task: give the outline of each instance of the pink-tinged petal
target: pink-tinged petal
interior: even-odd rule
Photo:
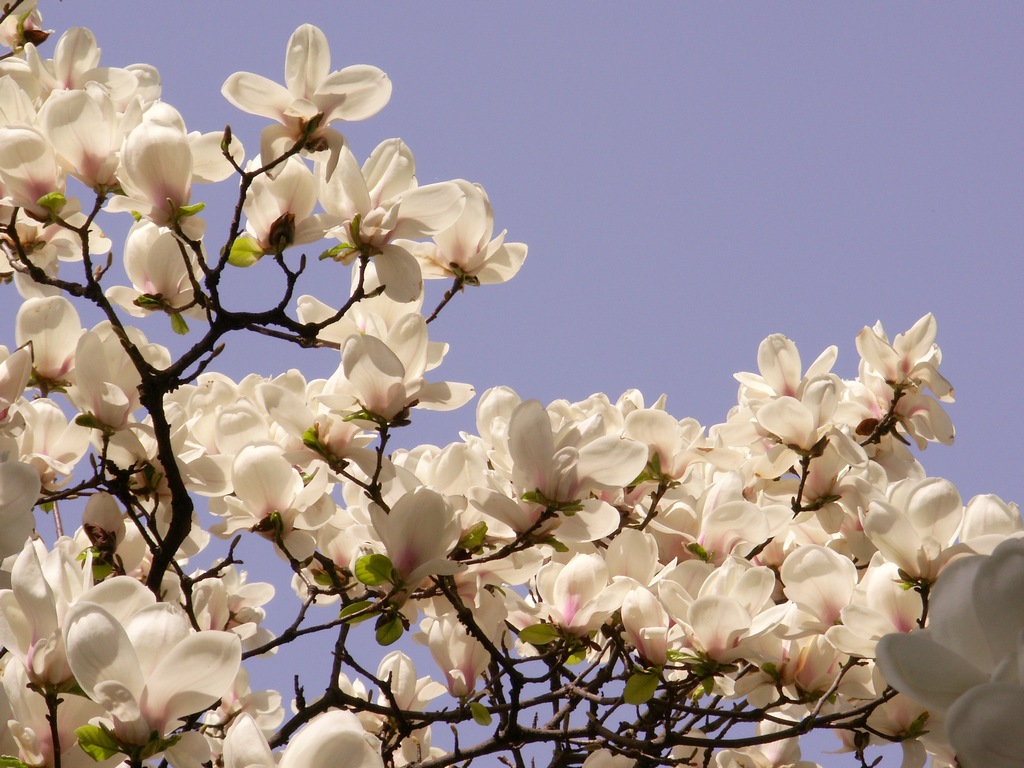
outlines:
[[[192,177],[192,155],[186,135],[174,127],[156,122],[145,122],[130,133],[126,139],[122,155],[124,182],[130,185],[133,193],[168,214],[176,213],[176,209],[189,203]]]
[[[214,703],[231,687],[241,663],[241,646],[239,638],[234,633],[208,630],[190,635],[179,642],[164,655],[149,677],[142,705],[147,718],[154,728],[173,728],[176,721],[192,713],[200,711]]]
[[[233,465],[233,481],[235,494],[249,506],[252,515],[258,519],[275,511],[284,511],[290,507],[296,495],[302,488],[302,478],[283,457],[281,448],[275,445],[260,445],[245,448],[238,454]]]
[[[39,114],[39,123],[56,150],[66,170],[78,176],[90,187],[115,185],[120,139],[116,134],[117,116],[108,96],[94,96],[85,90],[55,92],[48,98]]]
[[[852,560],[824,547],[815,545],[804,545],[787,557],[782,566],[781,575],[787,597],[815,616],[821,623],[827,626],[838,622],[842,609],[848,605],[857,582],[857,570]]]
[[[928,354],[937,336],[937,323],[932,313],[927,313],[914,324],[908,331],[897,335],[893,342],[894,349],[905,362],[914,362]]]
[[[946,719],[946,729],[950,743],[955,750],[958,764],[964,768],[1024,768],[1024,690],[1021,686],[1001,683],[976,686],[959,698],[949,709]]]
[[[95,604],[87,602],[77,602],[68,609],[64,622],[65,643],[70,666],[77,682],[90,698],[96,699],[97,687],[108,681],[115,681],[129,691],[137,701],[141,696],[145,683],[135,652],[123,627],[106,610]]]
[[[508,449],[514,465],[513,480],[516,484],[528,491],[536,490],[546,484],[548,465],[554,453],[554,441],[549,416],[539,401],[529,400],[518,405],[512,414],[508,427]]]
[[[242,712],[232,723],[225,738],[223,748],[224,768],[275,768],[276,764],[265,737],[249,713]]]
[[[459,541],[461,527],[452,509],[441,495],[426,488],[419,488],[402,496],[387,514],[376,508],[370,512],[374,527],[399,575],[413,586],[418,586],[418,580],[412,577],[413,573],[431,561],[443,561]]]
[[[348,338],[342,348],[344,375],[358,394],[360,403],[369,412],[385,418],[391,418],[405,407],[404,367],[401,361],[385,343],[375,337],[363,335],[353,335]]]
[[[55,48],[53,62],[54,76],[64,89],[78,88],[80,75],[99,65],[100,53],[95,36],[89,29],[82,27],[74,27],[62,35]]]
[[[285,82],[289,91],[295,96],[311,100],[318,86],[328,76],[330,65],[330,52],[327,38],[320,29],[310,24],[303,24],[290,37],[286,51],[285,72]]]
[[[376,67],[365,65],[354,65],[331,73],[319,84],[313,98],[318,107],[325,115],[325,124],[335,120],[355,121],[367,119],[375,115],[388,104],[392,90],[392,83],[384,72]]]
[[[880,639],[876,648],[876,662],[887,683],[897,690],[926,708],[942,712],[947,710],[957,698],[972,687],[988,682],[988,677],[969,661],[935,641],[927,629],[906,634],[890,634]]]
[[[245,112],[281,122],[295,97],[287,88],[265,77],[247,72],[237,72],[228,77],[221,89],[222,95],[235,107]]]
[[[700,649],[704,650],[710,658],[722,661],[731,661],[730,651],[735,647],[738,639],[750,626],[750,616],[737,602],[726,597],[713,595],[698,598],[690,605],[686,615],[686,623],[689,629],[687,634],[692,634],[692,641]]]
[[[0,177],[14,205],[24,208],[34,215],[46,218],[49,212],[37,204],[38,199],[51,193],[64,191],[64,184],[53,147],[37,129],[27,126],[0,126]]]
[[[338,768],[340,756],[344,756],[344,768],[383,768],[383,762],[374,738],[366,734],[356,715],[346,711],[333,710],[315,718],[293,738],[281,758],[278,768]]]
[[[900,401],[897,407],[897,412],[901,417],[910,422],[914,432],[927,440],[932,439],[941,444],[947,445],[952,444],[955,436],[955,430],[951,420],[941,404],[930,396],[917,392],[912,392],[905,395]]]

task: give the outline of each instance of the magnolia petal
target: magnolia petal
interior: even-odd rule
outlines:
[[[395,244],[388,244],[382,249],[382,253],[374,258],[378,279],[383,286],[385,295],[396,302],[407,303],[419,300],[423,292],[423,279],[419,263],[409,251]]]
[[[750,627],[750,615],[735,601],[724,596],[710,595],[697,598],[689,607],[686,616],[686,623],[694,638],[695,644],[706,652],[710,658],[722,661],[732,660],[728,653],[733,649],[737,637]]]
[[[785,445],[790,445],[806,450],[811,448],[817,440],[814,419],[806,406],[794,397],[784,396],[764,403],[756,412],[756,419],[763,429],[775,436]]]
[[[281,122],[285,113],[290,106],[295,97],[287,88],[265,77],[247,72],[235,72],[225,81],[221,90],[222,95],[235,107],[245,112]]]
[[[14,594],[20,607],[32,624],[34,639],[47,636],[58,628],[58,623],[53,591],[44,576],[36,548],[31,540],[26,540],[24,547],[14,563],[11,577]],[[0,475],[0,486],[4,479]]]
[[[394,238],[403,238],[416,239],[429,236],[453,224],[461,213],[465,204],[465,195],[458,185],[451,182],[441,182],[420,187],[402,194],[399,205],[399,220],[393,234]]]
[[[959,696],[971,688],[988,682],[988,677],[967,660],[935,641],[927,629],[907,634],[889,634],[880,639],[876,648],[876,662],[885,679],[891,686],[926,708],[942,712],[947,710]]]
[[[392,90],[392,84],[387,75],[377,67],[366,65],[353,65],[331,73],[319,84],[313,99],[324,115],[326,123],[336,120],[354,121],[367,119],[375,115],[388,104]]]
[[[137,658],[144,677],[148,679],[165,654],[167,648],[185,639],[191,631],[187,619],[179,608],[168,603],[156,603],[141,609],[123,624],[130,641],[135,649]]]
[[[302,478],[282,455],[281,448],[275,445],[258,445],[245,448],[238,454],[232,467],[234,493],[247,504],[255,517],[260,518],[273,512],[286,510],[291,506],[296,494],[302,490]]]
[[[123,627],[105,609],[93,603],[80,601],[69,607],[64,622],[65,644],[69,663],[76,680],[88,696],[99,702],[97,687],[109,681],[116,681],[137,700],[141,697],[145,683],[135,652]]]
[[[946,729],[950,743],[955,750],[958,764],[964,768],[1022,768],[1024,764],[1024,688],[1018,685],[993,683],[975,687],[959,698],[949,709],[946,720]]]
[[[397,355],[381,340],[371,336],[353,335],[346,340],[342,350],[344,375],[359,394],[362,405],[370,412],[385,418],[391,418],[404,407],[404,387],[405,369]]]
[[[985,642],[991,650],[993,660],[997,663],[1001,660],[1016,653],[1021,634],[1024,629],[1024,613],[1021,609],[1021,595],[1024,591],[1024,539],[1011,539],[998,546],[989,558],[971,558],[981,560],[971,591],[971,603],[978,620],[978,626],[984,629]]]
[[[383,768],[383,762],[375,740],[364,731],[356,715],[346,711],[333,710],[315,718],[293,738],[281,758],[278,768],[336,768],[339,764],[339,756],[344,756],[344,768]]]
[[[758,368],[767,385],[779,396],[796,396],[801,379],[801,358],[794,342],[781,334],[773,334],[763,340],[759,346],[757,356]]]
[[[285,82],[288,89],[293,95],[301,98],[310,99],[320,83],[328,76],[330,65],[330,52],[327,38],[320,29],[310,24],[302,24],[290,37],[286,51],[285,70]]]
[[[263,734],[249,713],[243,712],[233,721],[224,741],[223,750],[224,768],[275,768],[275,762],[271,751]]]
[[[595,439],[580,448],[576,469],[578,475],[585,484],[608,490],[623,487],[633,482],[645,467],[648,457],[647,447],[638,441],[613,435],[608,435]]]
[[[34,530],[34,521],[33,508],[38,498],[41,487],[40,477],[36,470],[28,464],[15,461],[0,461],[0,558],[17,553],[23,546]]]
[[[372,200],[378,205],[386,201],[393,200],[416,188],[415,163],[411,150],[402,140],[397,138],[383,141],[374,149],[362,166],[362,172]]]
[[[154,727],[173,727],[176,721],[192,713],[200,711],[214,703],[231,687],[241,663],[241,646],[239,638],[233,633],[214,630],[207,630],[190,635],[179,642],[163,657],[148,679],[144,708]]]
[[[475,388],[468,383],[446,382],[430,382],[421,386],[417,392],[417,407],[424,410],[441,411],[453,410],[462,406],[471,400],[475,394]]]

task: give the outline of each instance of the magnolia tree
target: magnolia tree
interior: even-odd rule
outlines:
[[[633,392],[544,405],[499,387],[477,401],[476,432],[448,445],[397,449],[392,439],[416,410],[465,406],[475,391],[439,373],[448,346],[431,338],[430,323],[462,292],[511,279],[523,264],[527,248],[496,233],[484,188],[462,180],[419,186],[408,146],[390,138],[360,162],[338,127],[372,117],[389,102],[390,81],[372,65],[332,69],[327,40],[315,26],[299,26],[286,48],[283,84],[245,71],[230,76],[221,90],[231,105],[268,121],[251,151],[231,131],[189,132],[150,65],[101,66],[98,44],[86,28],[50,36],[32,2],[12,2],[3,11],[0,71],[0,222],[7,301],[21,298],[11,346],[0,348],[0,602],[2,662],[0,765],[13,766],[404,766],[803,766],[798,738],[814,730],[831,730],[850,765],[874,766],[871,747],[900,741],[904,767],[1024,765],[1024,667],[1020,666],[1024,553],[1018,508],[990,495],[964,502],[951,482],[927,475],[911,449],[954,439],[932,316],[891,339],[879,323],[858,333],[859,373],[852,381],[833,374],[834,346],[805,367],[792,340],[772,334],[757,349],[757,373],[740,373],[738,401],[721,423],[707,428]],[[338,367],[328,378],[308,380],[298,369],[235,380],[214,370],[221,350],[253,333],[279,344],[337,349]],[[290,606],[276,636],[264,625],[274,586],[242,568],[241,550],[255,545],[291,569]],[[284,287],[263,305],[233,306],[225,291],[242,268],[272,275]],[[208,227],[196,185],[220,182],[238,190],[232,220]],[[296,683],[286,694],[251,685],[249,671],[292,665]],[[309,642],[327,638],[333,649],[318,680],[308,674]],[[425,302],[424,279],[448,281],[437,302]],[[184,334],[176,355],[150,336]],[[122,243],[106,238],[119,219],[130,224]],[[83,313],[103,318],[84,328]]]

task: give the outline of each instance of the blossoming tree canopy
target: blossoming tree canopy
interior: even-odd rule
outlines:
[[[430,324],[463,293],[511,280],[525,263],[527,247],[494,230],[496,215],[482,184],[462,179],[419,185],[412,150],[399,139],[384,140],[362,161],[344,139],[344,122],[370,119],[389,103],[391,81],[379,68],[335,67],[326,35],[302,24],[288,41],[283,82],[239,71],[222,85],[229,104],[268,121],[251,151],[232,130],[194,132],[161,96],[160,73],[146,64],[102,65],[94,36],[83,28],[50,34],[33,2],[10,2],[0,20],[0,268],[8,293],[21,298],[10,346],[0,348],[0,763],[11,766],[420,766],[550,763],[600,768],[649,765],[782,766],[801,762],[800,736],[830,730],[853,766],[885,742],[900,742],[904,765],[1024,765],[1024,748],[991,735],[1020,732],[1019,632],[1002,620],[1019,600],[1021,514],[994,495],[964,501],[952,482],[927,475],[916,454],[931,443],[951,444],[953,390],[942,374],[933,315],[892,337],[879,322],[857,334],[857,377],[834,374],[835,346],[806,366],[794,343],[778,333],[764,339],[724,422],[705,427],[636,392],[543,404],[501,386],[479,394],[475,430],[454,443],[398,448],[399,430],[421,411],[463,408],[476,394],[471,385],[445,379],[447,347]],[[334,350],[336,369],[323,379],[295,369],[237,380],[216,369],[223,347],[256,335],[285,346]],[[280,292],[228,307],[222,292],[246,269],[275,277]],[[235,196],[233,219],[209,223],[202,201],[205,184],[227,185]],[[291,574],[284,601],[253,567],[270,551]],[[262,689],[249,675],[271,665],[295,672],[295,690]],[[327,639],[334,652],[311,659],[310,643]],[[276,636],[267,610],[283,611]]]

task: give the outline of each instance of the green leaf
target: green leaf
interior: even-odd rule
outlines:
[[[312,450],[322,454],[325,452],[325,447],[319,438],[318,427],[314,424],[305,430],[302,434],[301,439],[304,445]]]
[[[550,506],[550,502],[546,498],[538,489],[533,491],[528,491],[521,494],[521,499],[526,502],[537,504],[545,506]]]
[[[492,717],[486,707],[479,702],[472,702],[469,707],[473,718],[476,723],[485,727],[489,726],[492,722]]]
[[[349,255],[358,251],[352,244],[346,243],[342,243],[338,245],[326,250],[320,254],[319,259],[321,261],[328,259],[332,259],[342,261]]]
[[[178,217],[179,219],[193,216],[202,211],[205,207],[205,203],[200,202],[193,204],[179,207],[178,212]]]
[[[569,553],[569,548],[554,537],[547,537],[539,541],[541,543],[546,544],[552,547],[556,552],[563,553]]]
[[[637,672],[630,677],[625,686],[623,697],[626,703],[639,706],[650,700],[654,695],[657,689],[659,681],[658,676],[647,672]]]
[[[97,762],[103,762],[122,751],[111,733],[104,727],[97,725],[85,725],[74,730],[79,746]]]
[[[172,331],[179,335],[185,335],[189,332],[189,328],[183,316],[177,312],[170,315]]]
[[[574,650],[566,659],[566,664],[572,666],[580,663],[586,659],[587,654],[587,650],[585,647],[581,647]]]
[[[15,757],[14,756],[4,756],[0,756],[0,768],[30,768],[27,764]]]
[[[150,736],[150,740],[142,750],[139,756],[144,760],[165,751],[176,744],[182,738],[183,734],[179,734],[161,739],[157,731],[153,731]]]
[[[471,552],[481,548],[487,533],[487,525],[485,521],[481,521],[472,526],[469,531],[465,533],[459,542],[458,546]]]
[[[148,294],[142,294],[133,303],[138,307],[149,310],[161,310],[165,303],[158,297]]]
[[[373,605],[370,601],[365,600],[352,603],[343,607],[339,613],[339,619],[344,619],[365,610]],[[368,612],[351,619],[346,623],[353,625],[360,623],[372,617],[375,612]]]
[[[385,555],[374,553],[359,558],[354,565],[354,574],[359,581],[368,586],[378,586],[385,583],[393,583],[395,576],[393,563]]]
[[[539,646],[546,645],[559,639],[560,635],[558,628],[550,624],[539,623],[525,628],[519,632],[519,639],[524,642]]]
[[[92,429],[102,430],[106,428],[92,413],[81,413],[73,419],[77,425]]]
[[[238,267],[249,267],[256,263],[264,254],[264,248],[253,238],[246,235],[242,235],[233,241],[228,258],[228,262],[232,265]]]
[[[59,192],[55,191],[39,197],[36,204],[48,211],[54,216],[58,215],[67,202],[66,196]]]
[[[384,646],[390,645],[400,639],[404,631],[403,625],[399,617],[396,616],[377,625],[375,636],[379,645]]]
[[[713,554],[708,552],[703,546],[696,542],[692,542],[686,546],[686,549],[704,562],[711,562]]]

